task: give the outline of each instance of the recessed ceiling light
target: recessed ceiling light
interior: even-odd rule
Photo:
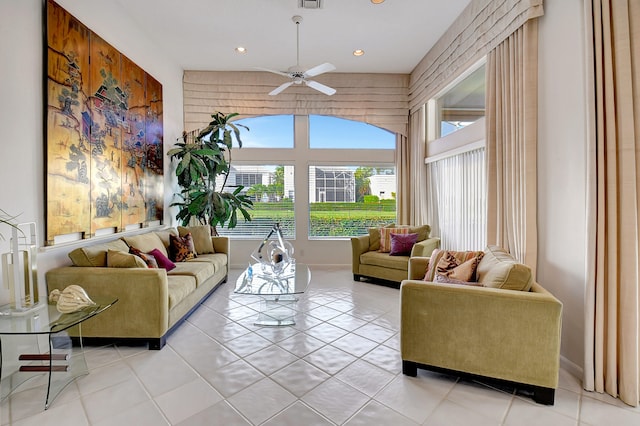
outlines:
[[[354,50],[353,53],[354,56],[363,56],[365,52],[361,49],[356,49],[358,50]]]
[[[386,0],[371,0],[371,3],[376,4],[380,4],[384,2]]]
[[[247,49],[245,47],[239,46],[240,47],[236,47],[235,50],[237,53],[241,53],[242,54],[247,53]]]

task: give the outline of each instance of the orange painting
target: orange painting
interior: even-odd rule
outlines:
[[[130,225],[144,226],[147,222],[163,220],[163,176],[162,85],[132,61],[81,23],[52,0],[46,2],[47,12],[47,61],[45,68],[47,75],[46,115],[47,183],[46,244],[53,244],[55,237],[78,232],[87,239],[103,229],[121,231]]]

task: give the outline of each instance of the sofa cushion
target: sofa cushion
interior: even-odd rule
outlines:
[[[186,261],[177,263],[175,269],[168,271],[168,275],[172,276],[177,275],[186,275],[194,277],[196,281],[196,286],[200,285],[209,278],[215,274],[214,266],[211,263],[205,262]]]
[[[192,293],[196,288],[196,281],[193,276],[183,275],[176,275],[172,276],[168,276],[168,285],[169,309],[171,309]]]
[[[216,274],[219,270],[226,270],[227,262],[227,255],[223,253],[215,253],[213,254],[208,254],[200,255],[196,258],[189,261],[189,263],[196,262],[206,262],[212,265]]]
[[[391,234],[409,234],[409,228],[380,228],[380,246],[378,251],[384,253],[389,253],[391,249]]]
[[[389,254],[393,256],[397,256],[399,255],[406,256],[410,255],[411,251],[413,247],[417,241],[418,233],[401,234],[391,233],[391,248]]]
[[[533,277],[529,267],[516,261],[505,249],[497,246],[488,246],[485,250],[484,255],[478,266],[477,271],[478,281],[482,283],[485,287],[489,287],[512,290],[529,291],[533,283]]]
[[[427,271],[424,277],[424,281],[433,282],[437,271],[437,266],[442,258],[449,252],[457,261],[458,265],[474,258],[483,256],[485,252],[479,251],[455,251],[435,249],[431,254]],[[473,281],[477,281],[477,273],[470,279]]]
[[[132,236],[126,236],[122,238],[126,243],[129,247],[135,247],[145,253],[151,252],[155,248],[159,249],[163,254],[167,255],[167,251],[162,241],[155,232],[149,232],[141,234]]]
[[[158,268],[158,264],[154,256],[146,253],[144,253],[138,249],[134,247],[129,247],[129,253],[134,255],[138,257],[144,261],[148,268]]]
[[[119,239],[113,241],[92,246],[78,248],[70,252],[68,255],[74,265],[82,267],[107,267],[107,253],[109,249],[117,251],[122,251],[127,252],[128,248],[127,244]]]
[[[170,259],[175,262],[181,262],[192,259],[197,257],[194,244],[193,239],[190,233],[185,234],[187,235],[182,236],[178,236],[170,235],[169,256]]]
[[[368,229],[369,237],[369,251],[378,251],[380,247],[380,227],[377,227]],[[383,226],[385,227],[394,228],[395,224],[394,223]]]
[[[124,251],[108,250],[107,253],[107,267],[118,268],[148,268],[147,264],[143,260],[137,256]]]
[[[366,265],[371,265],[394,269],[408,271],[408,262],[409,256],[391,256],[387,253],[384,253],[376,251],[370,251],[365,253],[360,256],[360,263]]]
[[[170,242],[170,235],[179,235],[177,230],[174,228],[169,228],[159,231],[155,231],[155,234],[159,237],[163,244],[165,248],[165,250],[168,254],[168,249]]]
[[[208,225],[202,225],[198,226],[194,226],[186,227],[178,226],[178,232],[180,236],[184,236],[189,233],[192,235],[195,251],[197,255],[215,253],[212,240],[211,227]]]

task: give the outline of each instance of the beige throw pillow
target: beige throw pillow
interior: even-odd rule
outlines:
[[[210,254],[215,253],[212,240],[211,227],[208,225],[202,225],[198,226],[183,227],[181,226],[178,227],[179,236],[183,237],[191,232],[196,254]]]
[[[147,268],[147,264],[143,260],[137,256],[123,251],[108,250],[107,255],[107,267],[118,268]]]
[[[389,253],[391,249],[391,234],[400,234],[405,235],[409,233],[409,228],[389,228],[383,227],[385,228],[380,228],[380,246],[378,252]]]
[[[154,232],[148,232],[143,234],[131,236],[122,237],[129,247],[135,247],[141,251],[145,253],[151,252],[155,247],[159,250],[166,256],[168,256],[167,250],[159,236]]]

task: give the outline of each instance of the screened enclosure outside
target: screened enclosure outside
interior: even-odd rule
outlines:
[[[396,221],[396,182],[395,167],[391,165],[371,167],[367,166],[356,166],[317,165],[309,167],[309,237],[346,237],[366,234],[369,228],[383,225]]]

